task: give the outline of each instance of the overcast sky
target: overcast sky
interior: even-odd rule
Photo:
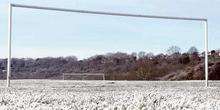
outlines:
[[[12,37],[13,41],[13,48],[12,57],[31,57],[64,56],[74,55],[82,59],[97,54],[103,54],[109,52],[115,52],[119,51],[128,53],[141,51],[157,53],[165,53],[167,48],[173,45],[179,46],[184,53],[191,46],[196,46],[201,52],[204,48],[204,23],[196,21],[163,20],[159,19],[147,19],[139,18],[121,17],[97,15],[48,11],[25,9],[17,8],[13,8],[13,33]],[[219,29],[220,15],[220,0],[141,0],[111,0],[107,1],[101,0],[31,0],[12,0],[11,3],[16,3],[30,5],[57,7],[64,8],[102,11],[122,13],[157,15],[169,16],[190,17],[208,18],[209,22],[209,49],[216,49],[220,48],[220,33]],[[10,2],[6,0],[0,0],[0,57],[5,58],[7,54],[7,4]]]

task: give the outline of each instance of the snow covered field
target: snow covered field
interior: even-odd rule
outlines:
[[[204,83],[201,81],[195,81],[189,82],[183,81],[175,82],[168,81],[170,82],[159,81],[161,82],[147,81],[72,81],[50,80],[12,80],[12,88],[5,88],[6,81],[0,81],[0,110],[8,109],[11,110],[30,110],[34,109],[39,110],[102,110],[162,110],[175,110],[183,109],[184,110],[188,109],[201,110],[220,110],[220,81],[211,82],[211,87],[207,88],[204,87]]]

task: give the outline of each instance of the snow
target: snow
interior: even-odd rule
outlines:
[[[73,81],[51,80],[12,80],[12,88],[6,88],[5,85],[6,81],[1,80],[0,83],[0,110],[9,109],[15,110],[19,109],[28,110],[82,110],[156,110],[171,110],[195,110],[199,109],[212,110],[220,110],[220,81],[211,81],[211,87],[205,88],[203,81]]]

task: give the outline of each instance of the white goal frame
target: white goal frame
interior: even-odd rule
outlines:
[[[104,79],[105,81],[105,74],[103,73],[63,73],[63,80],[67,80],[65,78],[65,76],[81,76],[81,80],[85,80],[84,77],[87,76],[101,76],[103,81]]]
[[[205,48],[204,46],[205,56],[205,86],[208,87],[208,19],[202,18],[193,18],[181,17],[163,16],[145,15],[136,14],[118,13],[107,12],[97,11],[82,10],[72,9],[61,8],[51,7],[36,6],[30,5],[15,4],[9,3],[8,8],[8,48],[7,65],[7,87],[10,87],[10,83],[11,67],[11,47],[12,29],[12,16],[13,10],[12,12],[13,7],[23,8],[30,9],[46,10],[57,11],[67,12],[82,13],[92,14],[101,15],[118,16],[130,17],[145,18],[165,19],[176,20],[180,20],[195,21],[199,21],[203,22],[205,27],[204,30],[205,31],[204,36],[204,40]]]

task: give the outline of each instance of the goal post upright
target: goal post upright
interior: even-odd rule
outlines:
[[[208,47],[208,20],[206,20],[205,22],[204,20],[205,28],[205,80],[206,84],[205,84],[207,88],[209,86],[208,81],[208,75],[209,77],[208,72],[208,52],[209,54]]]
[[[205,28],[205,83],[206,87],[210,86],[208,84],[208,20],[204,18],[192,18],[182,17],[164,16],[144,15],[136,14],[118,13],[107,12],[97,11],[82,10],[70,9],[63,8],[49,7],[37,6],[29,5],[25,5],[9,3],[8,10],[9,11],[8,14],[8,49],[7,66],[7,87],[10,87],[11,66],[11,46],[12,28],[12,11],[13,7],[23,8],[34,9],[46,10],[57,11],[69,12],[82,13],[92,14],[101,15],[121,16],[128,17],[145,18],[165,19],[178,20],[199,21],[200,21],[204,22]]]
[[[7,87],[10,87],[10,83],[11,71],[11,44],[12,30],[12,6],[9,2],[8,7],[8,51],[7,66]]]

